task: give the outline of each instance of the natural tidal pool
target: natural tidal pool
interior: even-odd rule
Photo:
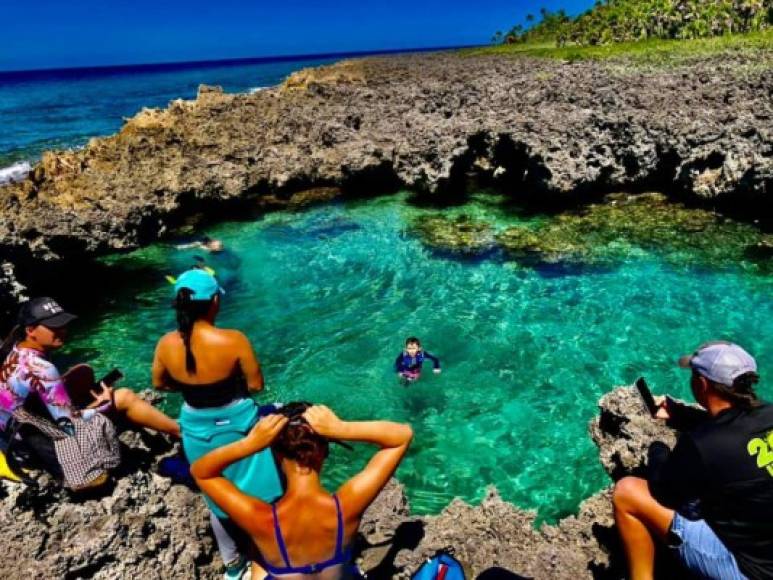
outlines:
[[[219,324],[243,330],[252,340],[263,366],[267,387],[259,401],[307,400],[327,404],[345,419],[383,418],[412,423],[416,441],[398,472],[416,513],[436,513],[456,495],[475,503],[493,483],[505,499],[537,511],[549,521],[575,511],[580,501],[608,483],[586,429],[602,393],[644,375],[655,392],[689,397],[688,374],[675,367],[675,359],[709,338],[736,340],[759,359],[763,396],[773,396],[773,276],[765,265],[745,260],[728,246],[729,260],[722,260],[724,238],[703,261],[705,242],[667,251],[633,237],[623,244],[612,241],[615,261],[565,264],[558,259],[517,261],[494,248],[470,257],[436,248],[420,234],[421,224],[434,217],[465,215],[487,223],[493,238],[512,227],[542,228],[554,218],[522,214],[497,197],[478,195],[465,205],[440,210],[412,205],[405,194],[367,200],[340,202],[304,210],[272,212],[254,221],[228,223],[207,229],[206,234],[224,240],[229,252],[206,256],[226,290]],[[160,244],[129,254],[107,258],[120,280],[107,308],[83,315],[66,355],[93,363],[101,373],[119,365],[128,376],[123,383],[139,390],[150,385],[150,364],[157,337],[174,327],[171,287],[164,277],[187,268],[200,253]],[[407,388],[398,384],[391,365],[408,335],[420,336],[427,350],[440,357],[444,372],[435,376],[426,368],[421,380]],[[359,447],[353,454],[336,448],[326,478],[333,486],[362,464],[367,452]],[[685,235],[713,235],[711,231],[687,227]],[[173,395],[167,404],[169,412],[177,413],[179,399]],[[739,237],[751,235],[741,226]]]

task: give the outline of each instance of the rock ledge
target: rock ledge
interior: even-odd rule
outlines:
[[[73,499],[44,477],[38,490],[0,481],[0,542],[4,549],[4,575],[10,580],[34,577],[107,579],[127,577],[183,579],[212,579],[220,577],[220,563],[214,542],[209,533],[208,513],[200,496],[183,485],[174,485],[154,471],[159,458],[175,453],[175,447],[165,437],[128,431],[122,434],[125,459],[112,494],[92,499]],[[534,526],[535,514],[503,501],[493,487],[477,507],[455,500],[437,516],[411,516],[404,490],[396,480],[388,485],[364,517],[357,549],[359,565],[373,578],[409,578],[421,563],[441,548],[453,547],[473,579],[508,571],[521,576],[550,579],[619,578],[624,563],[618,547],[611,504],[611,486],[582,503],[576,516],[570,516],[553,525]],[[600,449],[603,465],[613,475],[633,471],[643,464],[648,446],[655,438],[673,443],[673,433],[650,420],[634,388],[617,388],[600,400],[601,413],[590,425],[590,433]]]

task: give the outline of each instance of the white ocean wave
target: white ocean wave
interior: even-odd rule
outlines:
[[[259,87],[255,87],[249,88],[247,92],[251,94],[259,92],[269,88],[268,86],[257,86]]]
[[[3,184],[19,181],[24,179],[32,168],[30,163],[26,161],[23,161],[12,164],[11,166],[0,168],[0,185]]]

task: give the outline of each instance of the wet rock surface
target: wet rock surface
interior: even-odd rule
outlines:
[[[36,577],[69,578],[219,578],[221,573],[220,559],[209,531],[208,513],[200,496],[186,487],[175,484],[155,472],[159,458],[175,453],[176,447],[162,436],[123,432],[124,462],[112,493],[89,499],[71,497],[44,476],[38,490],[0,481],[0,538],[4,551],[4,578],[17,579]],[[451,546],[471,578],[623,578],[624,564],[614,527],[610,487],[582,503],[577,514],[550,525],[535,526],[536,514],[503,501],[493,487],[477,507],[455,500],[437,516],[412,516],[402,485],[393,479],[364,516],[355,551],[358,564],[372,578],[409,578],[427,557]],[[648,417],[635,389],[626,387],[611,392],[600,401],[601,414],[591,422],[590,433],[599,447],[603,466],[616,477],[642,466],[650,443],[658,439],[672,445],[674,434]],[[678,571],[671,570],[668,577],[678,577]]]

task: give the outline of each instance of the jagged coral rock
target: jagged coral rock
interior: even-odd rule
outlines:
[[[0,261],[0,317],[5,318],[10,321],[14,320],[18,309],[18,303],[29,298],[25,293],[26,289],[17,279],[14,265],[10,262]]]
[[[676,432],[665,425],[663,421],[656,420],[651,417],[637,391],[632,388],[619,388],[603,396],[599,404],[600,413],[591,423],[589,429],[591,437],[599,448],[601,462],[605,469],[614,479],[638,471],[646,462],[647,452],[652,442],[660,441],[672,448],[676,441]]]
[[[28,578],[30,574],[60,578],[91,577],[101,579],[124,577],[213,579],[220,576],[220,562],[209,530],[208,513],[199,494],[155,474],[157,458],[174,452],[174,446],[163,437],[142,435],[131,431],[123,433],[124,461],[114,491],[101,498],[73,500],[44,477],[38,490],[0,481],[0,541],[5,549],[4,574],[10,580]],[[480,505],[473,506],[456,499],[437,516],[412,516],[403,487],[393,479],[363,517],[356,553],[359,565],[373,578],[409,578],[425,559],[440,549],[452,547],[472,577],[501,570],[538,579],[620,578],[624,563],[614,527],[610,489],[602,490],[581,504],[577,514],[550,525],[535,526],[535,513],[504,502],[492,486]],[[608,393],[600,402],[601,415],[591,422],[590,433],[599,447],[603,465],[615,478],[643,465],[649,445],[656,439],[673,445],[674,434],[647,414],[636,390],[626,386]]]
[[[44,475],[39,489],[27,488],[17,484],[0,483],[0,540],[4,546],[3,575],[10,580],[33,576],[56,578],[114,578],[129,577],[183,579],[216,577],[220,567],[209,531],[208,511],[199,495],[147,469],[158,454],[171,452],[172,447],[164,438],[154,437],[150,447],[136,433],[126,432],[121,437],[129,445],[124,451],[124,463],[114,489],[103,498],[79,499],[66,494]]]
[[[496,185],[514,196],[569,198],[584,192],[655,184],[664,191],[695,197],[730,199],[766,219],[773,171],[769,136],[759,120],[773,117],[769,92],[773,78],[771,70],[744,68],[741,55],[703,59],[675,68],[620,72],[614,65],[597,62],[565,64],[547,60],[435,54],[356,60],[300,73],[282,87],[238,96],[204,87],[194,102],[174,101],[166,110],[143,110],[115,136],[92,140],[83,150],[47,154],[28,180],[0,188],[0,249],[31,248],[33,256],[60,259],[140,245],[165,234],[177,215],[201,210],[201,204],[282,194],[317,186],[337,186],[367,193],[404,187],[432,192],[457,191],[476,181]],[[738,97],[730,105],[723,98],[730,90]],[[52,223],[52,211],[64,217]],[[613,94],[615,107],[606,103]]]

